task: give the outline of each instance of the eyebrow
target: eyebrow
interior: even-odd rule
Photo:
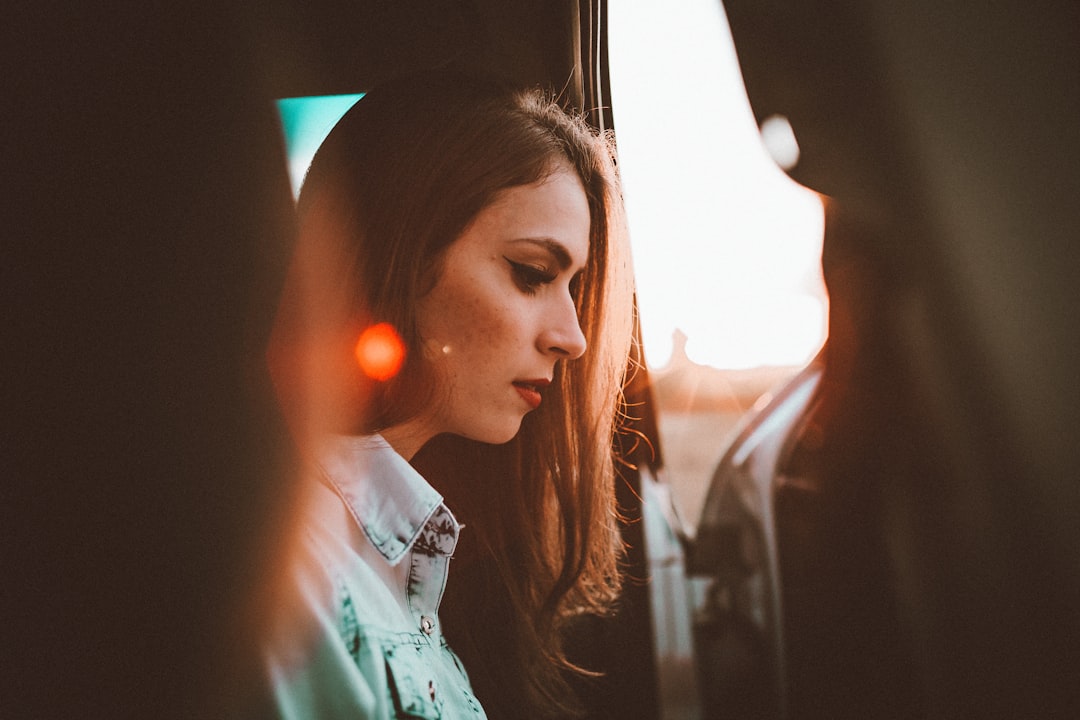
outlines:
[[[518,239],[513,242],[518,243],[528,243],[540,246],[547,250],[554,258],[560,269],[565,271],[572,265],[573,261],[569,252],[563,244],[553,239],[544,237],[536,238],[527,237]]]

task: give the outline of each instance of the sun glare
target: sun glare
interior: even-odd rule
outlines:
[[[721,4],[713,0],[686,0],[676,4],[611,3],[610,22],[612,103],[632,241],[646,361],[654,368],[664,367],[672,354],[672,335],[678,328],[687,336],[686,354],[695,362],[723,369],[803,365],[818,351],[826,336],[827,298],[819,268],[824,214],[818,196],[787,178],[765,148],[748,104]],[[788,158],[798,160],[793,138],[786,138]]]

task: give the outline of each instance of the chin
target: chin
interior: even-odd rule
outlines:
[[[501,445],[511,441],[518,435],[521,427],[521,417],[514,421],[499,425],[493,425],[481,428],[475,428],[472,432],[460,433],[468,438],[476,441],[494,445]]]

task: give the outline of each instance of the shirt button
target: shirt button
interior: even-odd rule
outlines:
[[[421,617],[420,627],[423,633],[430,636],[434,629],[434,620],[430,617],[425,615]]]

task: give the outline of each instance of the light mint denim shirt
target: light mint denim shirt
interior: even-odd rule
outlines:
[[[379,718],[485,718],[485,713],[472,692],[466,672],[444,638],[437,613],[460,528],[441,497],[381,436],[331,437],[319,454],[318,482],[312,482],[303,515],[303,540],[289,564],[297,600],[270,646],[267,658],[278,717],[300,720]]]

